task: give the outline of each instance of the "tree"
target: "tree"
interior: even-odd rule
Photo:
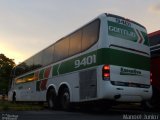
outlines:
[[[12,69],[15,65],[15,63],[13,59],[7,58],[4,54],[0,54],[0,91],[5,90],[3,89],[8,90],[8,86],[10,78],[10,74]]]

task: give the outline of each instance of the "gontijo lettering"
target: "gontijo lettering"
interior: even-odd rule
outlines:
[[[109,30],[113,32],[119,33],[119,34],[131,37],[136,37],[136,36],[135,32],[126,30],[127,29],[124,29],[112,26],[109,26]]]

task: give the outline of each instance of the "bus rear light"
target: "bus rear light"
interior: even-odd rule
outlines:
[[[104,65],[102,69],[102,76],[103,80],[109,80],[110,78],[110,66],[108,65]]]
[[[109,65],[105,65],[103,69],[106,70],[110,70],[110,69]]]

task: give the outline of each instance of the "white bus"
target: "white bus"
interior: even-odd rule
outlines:
[[[64,109],[70,108],[70,103],[98,102],[102,101],[137,102],[141,102],[149,99],[152,94],[152,88],[150,84],[150,51],[146,29],[141,25],[128,19],[118,16],[110,14],[102,14],[95,19],[68,35],[64,37],[45,49],[36,54],[14,68],[12,72],[12,80],[10,90],[8,94],[8,99],[11,101],[47,101],[49,107],[54,109],[57,104]]]

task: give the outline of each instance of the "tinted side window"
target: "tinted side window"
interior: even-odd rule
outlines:
[[[31,70],[33,70],[33,57],[32,57],[28,59],[27,59],[24,64],[26,65],[25,72],[27,72]]]
[[[16,84],[27,82],[31,82],[31,81],[35,80],[34,73],[31,73],[23,77],[16,79]]]
[[[61,60],[67,57],[68,57],[69,42],[69,38],[65,38],[59,41],[59,42],[55,44],[54,55],[54,59],[53,57],[54,61],[55,62],[59,60]]]
[[[52,63],[53,59],[53,55],[54,47],[53,45],[48,48],[44,50],[42,54],[43,54],[42,61],[43,59],[43,66],[47,65],[51,63]]]
[[[83,28],[82,43],[82,51],[89,48],[91,46],[98,40],[99,34],[99,28],[100,22],[101,21],[97,20],[91,23],[85,27]]]
[[[36,54],[33,59],[34,69],[36,69],[42,67],[42,52],[41,52],[37,54]]]
[[[12,74],[16,76],[18,76],[24,74],[26,71],[26,65],[23,63],[21,63],[21,64],[17,66],[13,69],[13,73]]]
[[[69,52],[69,54],[70,56],[78,53],[81,52],[81,41],[82,31],[80,30],[76,32],[71,35],[70,38]]]

